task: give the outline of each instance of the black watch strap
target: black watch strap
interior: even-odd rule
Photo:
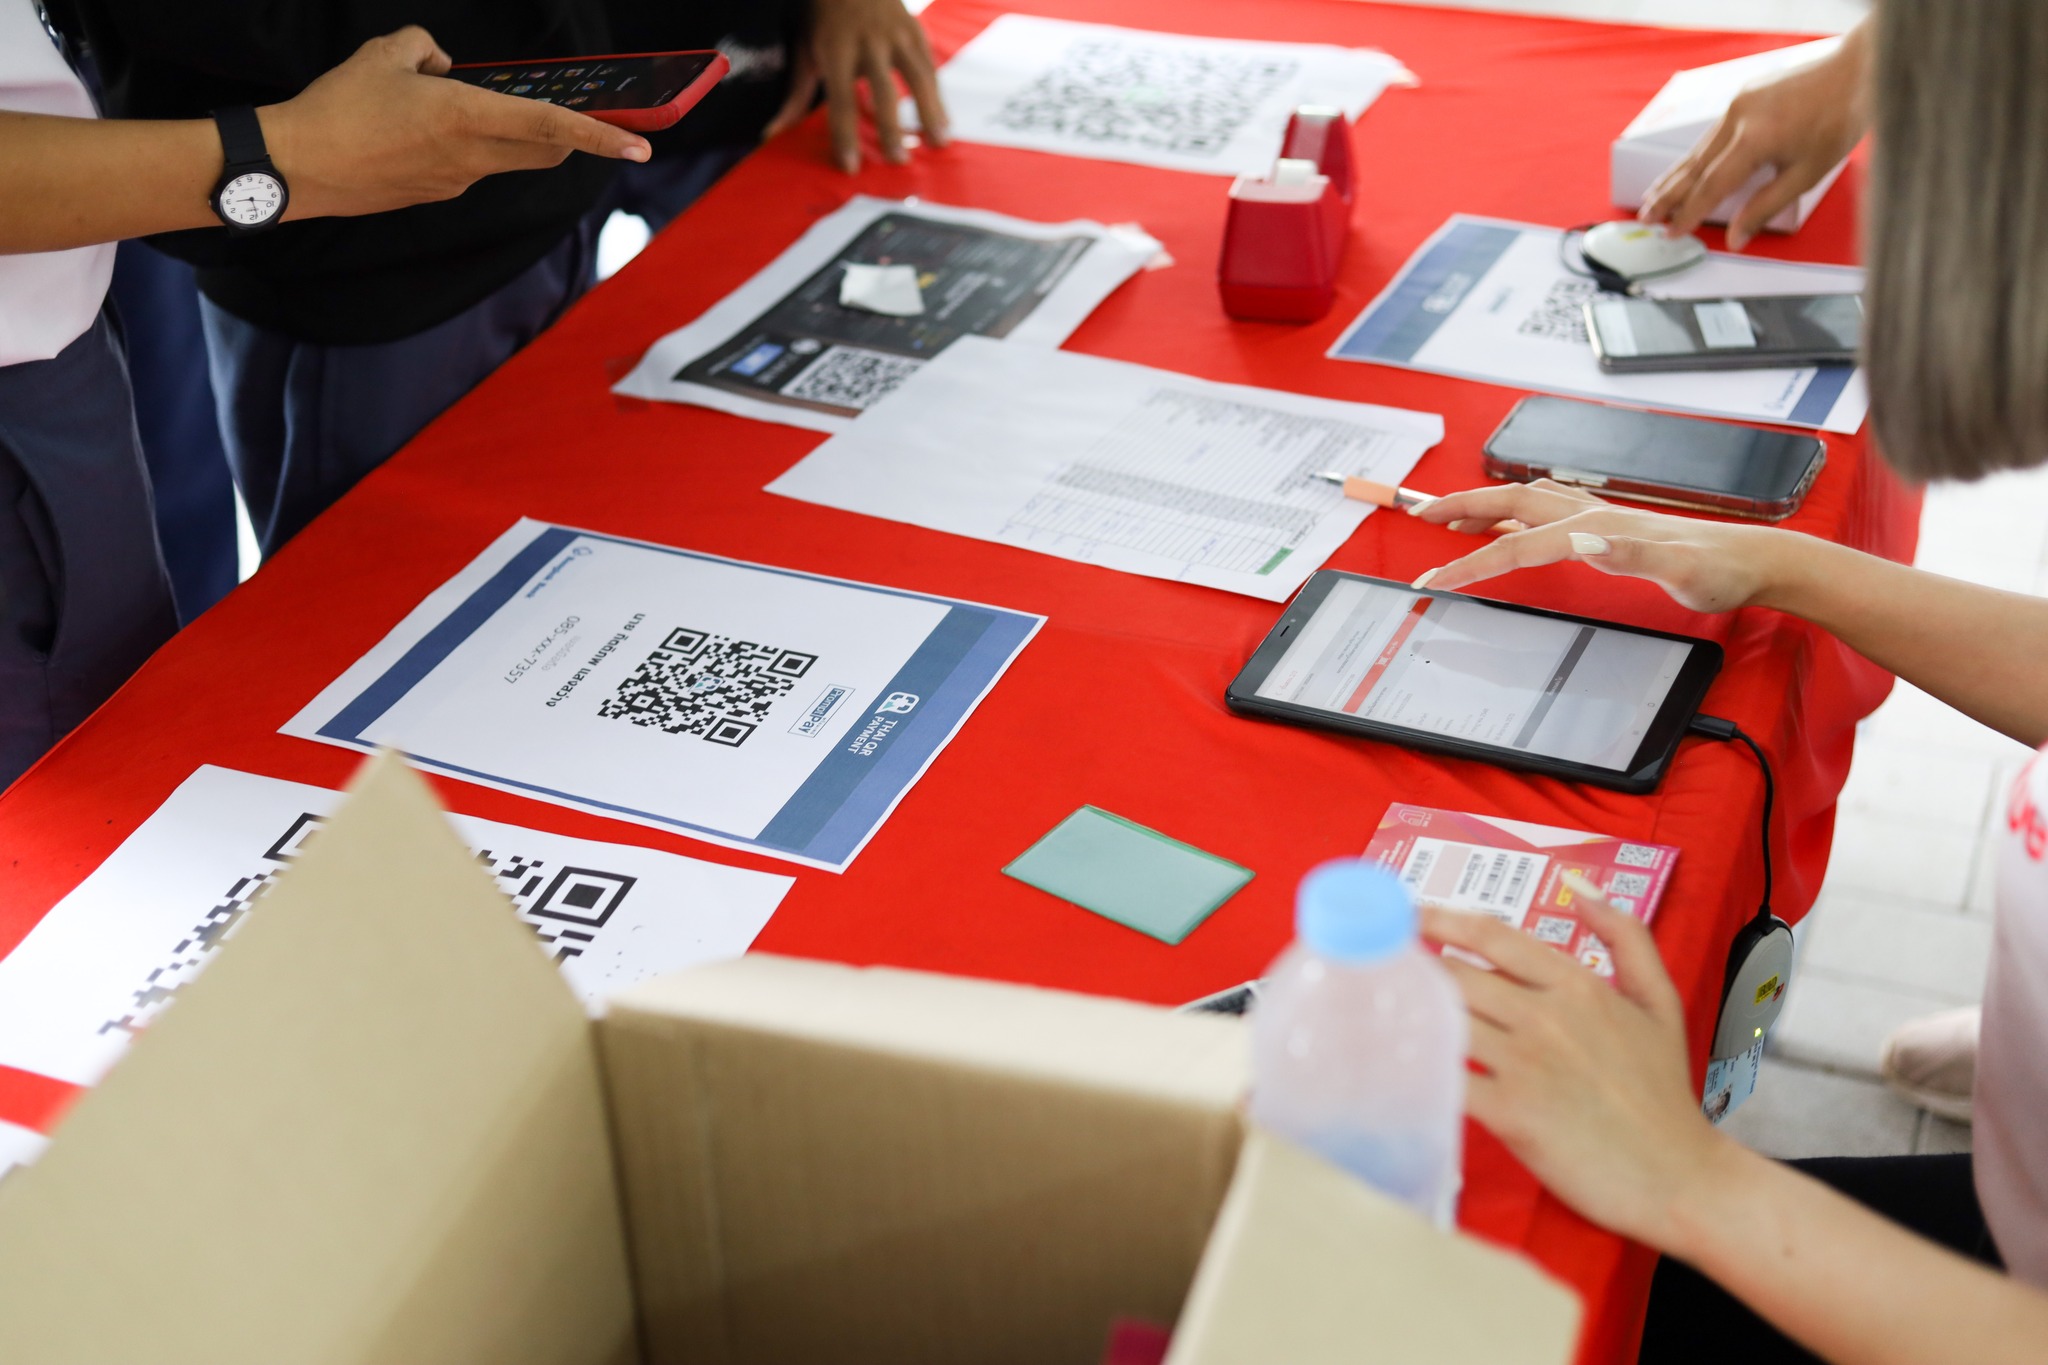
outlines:
[[[220,134],[226,165],[231,167],[267,162],[268,153],[257,112],[251,105],[214,110],[212,115]]]

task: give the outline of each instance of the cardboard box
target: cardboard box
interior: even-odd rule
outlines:
[[[1676,73],[1611,146],[1612,203],[1617,207],[1634,212],[1654,182],[1681,159],[1713,127],[1739,92],[1756,82],[1831,54],[1839,45],[1839,38],[1828,38]],[[1789,234],[1801,227],[1846,164],[1846,159],[1765,225],[1768,230]],[[1705,221],[1723,225],[1774,173],[1766,167],[1714,209]]]
[[[400,762],[383,757],[215,963],[68,1117],[40,1162],[0,1184],[0,1360],[68,1362],[490,1362],[494,1365],[829,1365],[833,1362],[1093,1364],[1115,1317],[1180,1321],[1169,1365],[1300,1365],[1382,1359],[1406,1365],[1558,1365],[1570,1356],[1579,1312],[1575,1297],[1515,1256],[1437,1230],[1306,1152],[1246,1129],[1238,1115],[1247,1058],[1239,1022],[999,984],[756,956],[639,986],[592,1023]]]

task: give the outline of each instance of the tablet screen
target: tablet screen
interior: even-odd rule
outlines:
[[[1504,609],[1468,598],[1431,595],[1343,576],[1337,579],[1255,692],[1261,698],[1347,714],[1377,723],[1594,767],[1627,771],[1694,648],[1683,641]]]

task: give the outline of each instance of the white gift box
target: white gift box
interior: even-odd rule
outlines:
[[[1761,80],[1830,55],[1839,46],[1840,38],[1827,38],[1716,64],[1678,71],[1611,145],[1612,202],[1618,207],[1634,211],[1656,179],[1683,157],[1714,125],[1738,93]],[[1767,230],[1788,233],[1799,230],[1846,162],[1836,165],[1818,183],[1766,223]],[[1774,174],[1767,166],[1707,215],[1709,223],[1723,224]]]

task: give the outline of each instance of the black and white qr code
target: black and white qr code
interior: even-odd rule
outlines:
[[[922,360],[857,347],[831,346],[780,391],[785,397],[858,411],[864,410],[890,394],[922,366]]]
[[[1650,888],[1651,878],[1644,873],[1628,872],[1616,872],[1611,875],[1607,888],[1609,896],[1639,897],[1646,894]]]
[[[1618,865],[1634,868],[1654,868],[1660,860],[1661,852],[1657,847],[1624,843],[1618,847],[1614,860]]]
[[[580,867],[552,866],[543,860],[485,849],[474,852],[554,961],[561,962],[589,951],[606,924],[611,922],[637,879],[629,875]],[[321,815],[302,813],[262,855],[263,865],[238,878],[173,947],[162,964],[151,971],[131,994],[130,1009],[101,1025],[98,1033],[137,1033],[185,988],[241,924],[303,848],[306,838],[326,821]]]
[[[1106,147],[1129,146],[1196,156],[1220,155],[1269,98],[1295,78],[1300,64],[1292,58],[1268,58],[1204,52],[1092,38],[1072,44],[1058,63],[1010,96],[993,117],[996,124],[1015,131],[1057,135]]]
[[[817,660],[814,654],[678,627],[637,667],[598,708],[599,715],[731,747],[742,745],[767,717],[775,702],[786,696]]]
[[[1598,288],[1592,280],[1578,277],[1563,277],[1554,281],[1541,302],[1518,325],[1517,330],[1520,334],[1583,345],[1590,343],[1582,306],[1596,294]]]

